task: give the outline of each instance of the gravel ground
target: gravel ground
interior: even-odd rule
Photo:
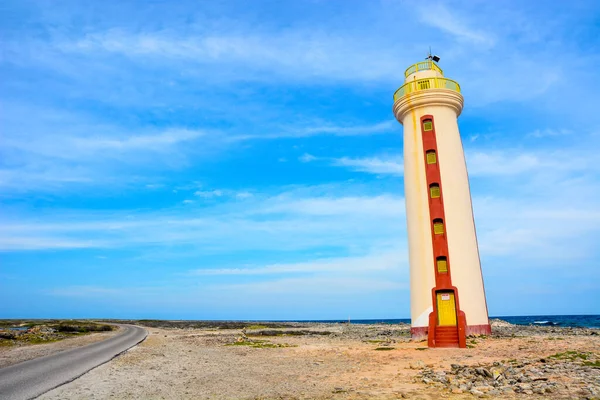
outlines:
[[[304,324],[298,328],[239,329],[149,328],[150,335],[146,341],[109,363],[95,369],[78,379],[43,395],[41,399],[354,399],[437,399],[441,398],[470,399],[477,397],[530,399],[561,398],[594,398],[600,395],[600,369],[584,365],[599,360],[600,336],[594,330],[527,327],[516,327],[506,323],[494,322],[495,333],[492,337],[470,338],[468,349],[427,349],[425,342],[410,342],[407,325]],[[498,374],[502,374],[501,385],[495,383]],[[270,336],[278,332],[284,335]]]

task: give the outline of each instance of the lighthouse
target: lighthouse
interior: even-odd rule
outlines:
[[[463,108],[464,101],[458,82],[445,78],[442,70],[437,64],[439,57],[430,55],[425,61],[410,66],[405,72],[405,82],[394,94],[393,112],[397,120],[403,125],[404,163],[404,179],[410,271],[411,325],[411,336],[416,340],[428,339],[428,347],[466,347],[466,336],[473,334],[491,334],[473,215],[467,169],[457,119]]]

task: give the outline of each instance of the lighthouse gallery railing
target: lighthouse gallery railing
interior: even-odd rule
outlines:
[[[431,60],[427,60],[427,61],[420,62],[412,65],[405,70],[405,77],[407,77],[412,74],[419,71],[428,70],[433,70],[438,72],[443,75],[443,72],[441,68]]]
[[[407,94],[419,91],[431,89],[446,89],[455,91],[460,93],[460,85],[455,81],[449,79],[436,77],[430,77],[432,78],[427,78],[415,80],[410,82],[406,83],[397,90],[394,94],[394,101]]]

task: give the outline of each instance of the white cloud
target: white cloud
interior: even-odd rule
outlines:
[[[527,134],[528,137],[541,138],[564,136],[572,135],[574,133],[572,130],[566,129],[539,129]]]
[[[402,160],[398,158],[393,159],[389,158],[369,157],[371,158],[357,158],[343,157],[332,160],[332,165],[350,168],[356,171],[365,172],[375,174],[388,174],[400,176],[403,175],[403,167]]]
[[[389,195],[350,197],[328,197],[297,199],[291,198],[284,195],[266,203],[262,212],[273,213],[295,213],[299,214],[320,216],[335,215],[359,216],[363,215],[378,216],[398,217],[404,214],[404,200],[398,197]]]
[[[195,192],[194,191],[194,195],[199,197],[206,198],[220,197],[224,194],[222,190],[218,190],[203,191],[199,190]]]
[[[460,40],[465,40],[471,44],[482,45],[488,47],[494,46],[495,41],[494,37],[487,31],[469,27],[468,21],[451,12],[446,6],[440,3],[422,5],[420,8],[420,21],[425,24],[437,28],[454,36]]]
[[[207,205],[199,215],[197,208],[177,208],[154,212],[100,212],[84,214],[71,213],[27,220],[23,218],[3,221],[3,234],[0,238],[0,250],[8,251],[16,249],[121,248],[136,246],[192,245],[202,253],[213,252],[270,249],[278,251],[304,249],[322,246],[369,248],[382,240],[387,241],[400,234],[401,218],[404,212],[403,199],[387,195],[373,196],[329,196],[324,192],[333,190],[324,187],[314,190],[320,194],[301,193],[297,190],[273,196],[254,196],[249,201],[222,201]]]
[[[380,44],[362,36],[350,38],[312,30],[297,30],[279,31],[276,35],[270,32],[260,33],[256,30],[236,33],[232,29],[230,34],[222,35],[212,33],[181,36],[167,31],[147,33],[140,33],[114,29],[107,31],[88,34],[73,41],[63,41],[57,45],[57,50],[64,54],[78,54],[96,57],[100,54],[117,54],[142,63],[152,60],[162,63],[183,61],[199,65],[244,65],[246,73],[242,75],[238,74],[237,79],[247,79],[253,76],[252,71],[268,71],[272,74],[302,79],[319,77],[338,81],[358,78],[362,80],[380,80],[394,75],[402,66],[402,60],[393,54],[380,48]],[[231,74],[228,79],[236,79],[236,74]]]
[[[589,158],[581,156],[583,150],[576,148],[560,150],[533,150],[529,151],[506,149],[501,151],[495,150],[484,150],[466,149],[466,156],[469,176],[502,176],[517,175],[527,173],[534,175],[552,174],[561,175],[574,172],[596,172],[600,171],[598,164]]]
[[[119,157],[119,155],[134,152],[162,153],[172,151],[178,145],[198,139],[206,133],[201,131],[177,130],[167,130],[161,133],[132,136],[128,136],[121,132],[111,136],[93,135],[82,136],[83,132],[75,132],[75,134],[41,134],[37,137],[28,137],[24,138],[17,135],[8,135],[4,143],[5,149],[13,149],[46,157],[50,157],[58,159],[83,160],[98,156],[102,159],[113,159]]]
[[[317,158],[317,157],[307,153],[305,153],[297,159],[300,159],[298,160],[304,163],[310,162],[318,159]]]
[[[251,140],[260,140],[310,137],[322,135],[339,136],[364,136],[397,132],[399,128],[395,122],[390,120],[369,125],[356,125],[352,126],[328,124],[322,125],[317,124],[300,128],[293,126],[284,126],[280,128],[278,132],[274,133],[269,132],[257,134],[232,135],[224,139],[229,142],[233,142]]]
[[[60,250],[75,249],[98,248],[108,247],[106,241],[93,239],[69,237],[62,237],[58,235],[54,235],[50,234],[46,236],[42,236],[35,233],[35,231],[25,231],[21,234],[6,234],[11,231],[11,226],[6,226],[0,237],[0,251],[31,251],[51,249]]]
[[[284,295],[288,296],[292,295],[313,296],[317,295],[326,297],[356,294],[362,295],[370,293],[380,293],[388,291],[396,291],[408,289],[408,284],[406,280],[392,279],[381,277],[377,279],[362,276],[362,277],[335,276],[330,277],[288,278],[250,283],[239,284],[221,285],[220,289],[248,295],[260,295],[270,298],[274,295]]]
[[[343,157],[339,158],[327,157],[317,157],[310,154],[306,153],[298,158],[301,162],[306,163],[316,161],[327,161],[330,165],[338,167],[344,167],[356,171],[382,175],[394,175],[399,176],[403,175],[403,167],[401,157],[377,157],[379,156],[361,158]]]
[[[164,151],[165,147],[194,140],[206,134],[201,131],[194,131],[181,129],[175,130],[168,130],[162,133],[154,135],[134,136],[119,138],[110,138],[94,137],[82,138],[76,137],[68,139],[69,144],[81,154],[81,152],[116,151],[146,150],[159,151]]]
[[[352,274],[358,271],[365,273],[376,271],[393,270],[398,268],[399,264],[404,264],[407,256],[404,252],[397,250],[393,251],[385,250],[364,256],[350,257],[340,257],[325,259],[318,259],[308,262],[266,265],[258,267],[232,268],[218,268],[214,269],[208,268],[198,269],[189,271],[188,274],[193,275],[256,275],[279,274],[302,273],[316,273],[343,272],[347,274]]]
[[[242,190],[243,191],[238,191],[222,189],[215,189],[213,190],[198,190],[194,192],[195,196],[207,199],[216,198],[231,197],[242,200],[243,199],[248,199],[254,196],[251,192]]]
[[[474,207],[481,253],[487,257],[502,256],[510,256],[514,258],[531,260],[528,265],[532,267],[542,267],[552,265],[564,265],[564,262],[585,259],[595,250],[596,245],[591,237],[597,232],[600,221],[600,213],[590,207],[580,206],[576,208],[564,203],[563,199],[547,201],[543,198],[534,199],[526,198],[521,201],[503,198],[474,198]]]
[[[119,289],[105,287],[93,286],[89,286],[83,285],[81,286],[70,286],[52,289],[48,290],[47,293],[53,295],[57,296],[70,297],[93,297],[109,295],[113,295],[123,293],[123,291]]]
[[[245,191],[240,191],[242,192],[237,192],[235,195],[236,198],[241,199],[247,199],[253,197],[253,194],[249,192]]]

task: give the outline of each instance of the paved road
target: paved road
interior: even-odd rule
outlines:
[[[120,325],[122,329],[121,333],[106,340],[82,347],[27,361],[0,369],[0,399],[15,400],[34,398],[56,387],[69,382],[98,366],[109,361],[116,356],[144,340],[148,332],[143,328],[131,325]]]

